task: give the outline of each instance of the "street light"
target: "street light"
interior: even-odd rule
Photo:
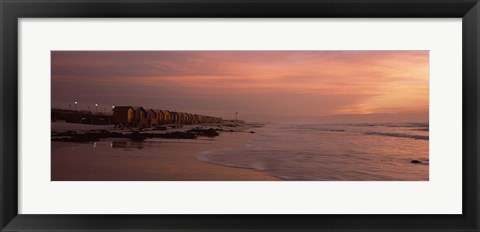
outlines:
[[[76,101],[74,102],[75,106],[75,111],[77,111],[77,106],[78,102]]]
[[[95,104],[96,110],[96,114],[98,114],[98,104]]]

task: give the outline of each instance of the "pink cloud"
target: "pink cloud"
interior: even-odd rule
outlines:
[[[61,107],[76,99],[90,105],[101,101],[106,105],[125,104],[137,104],[149,107],[169,107],[189,109],[208,110],[227,114],[240,108],[254,112],[258,116],[259,112],[278,112],[278,114],[315,115],[322,115],[346,113],[392,113],[428,111],[429,55],[428,51],[111,51],[52,51],[52,104]]]

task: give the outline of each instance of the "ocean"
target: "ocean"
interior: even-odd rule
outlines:
[[[243,147],[236,149],[225,149],[205,151],[197,154],[196,158],[205,162],[234,167],[254,169],[285,180],[314,181],[429,181],[429,123],[391,123],[369,124],[359,124],[268,124],[261,128],[254,128],[255,137]]]

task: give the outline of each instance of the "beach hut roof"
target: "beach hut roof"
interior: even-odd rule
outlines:
[[[169,113],[169,111],[167,110],[159,110],[160,112],[165,113]]]
[[[116,106],[112,109],[115,111],[122,111],[130,109],[130,108],[133,109],[133,107],[131,106]]]
[[[132,108],[136,111],[141,110],[145,112],[147,111],[142,107],[140,106],[132,106]]]

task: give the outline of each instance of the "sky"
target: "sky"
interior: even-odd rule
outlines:
[[[362,118],[371,118],[364,120],[387,121],[428,121],[429,98],[429,51],[423,51],[51,51],[52,97],[52,108],[74,108],[75,100],[79,110],[94,109],[98,103],[98,111],[111,112],[112,106],[129,105],[201,114],[233,119],[238,111],[238,118],[248,121],[264,122],[301,121],[324,120],[336,115],[342,115],[347,121]]]

